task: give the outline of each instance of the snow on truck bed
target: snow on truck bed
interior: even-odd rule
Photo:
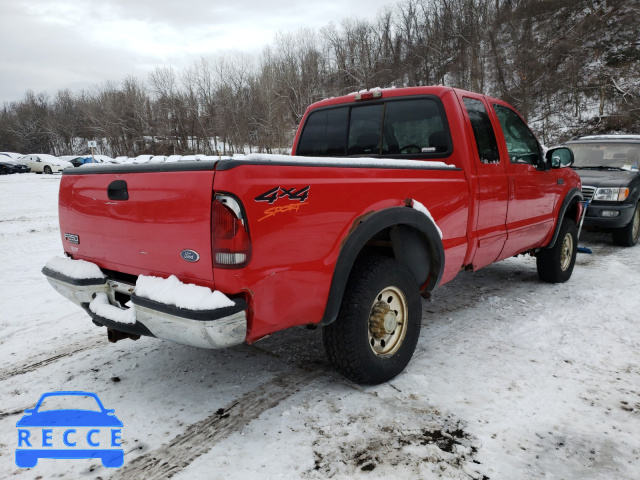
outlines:
[[[190,156],[194,158],[181,157],[179,161],[210,161],[225,160],[244,161],[252,163],[275,163],[279,162],[304,165],[309,164],[319,164],[328,166],[345,167],[378,167],[382,166],[387,167],[433,169],[458,169],[455,165],[448,164],[440,161],[428,160],[411,160],[407,159],[352,157],[312,157],[285,155],[268,154],[236,154],[232,157],[226,156]],[[134,162],[133,158],[130,163],[142,164],[145,163],[154,163],[162,162],[162,160],[151,162],[151,158],[136,158]],[[167,157],[163,162],[170,163],[177,161],[177,160]],[[79,168],[91,167],[91,164],[84,164]]]
[[[390,167],[409,167],[426,169],[457,169],[458,167],[438,161],[426,160],[417,160],[382,158],[364,158],[342,157],[311,157],[284,155],[263,154],[252,154],[248,155],[235,155],[232,160],[244,160],[250,162],[282,162],[302,164],[321,164],[330,166],[347,167],[385,166]]]

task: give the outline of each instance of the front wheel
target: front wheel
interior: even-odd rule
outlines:
[[[550,248],[541,249],[536,255],[536,261],[538,274],[540,279],[546,282],[553,283],[562,283],[567,281],[571,276],[575,264],[577,252],[577,229],[574,221],[568,218],[563,218],[558,237],[554,246]]]
[[[349,278],[338,316],[335,322],[323,328],[323,340],[328,358],[339,373],[358,383],[376,385],[390,380],[402,372],[411,359],[418,340],[421,324],[421,297],[415,278],[406,266],[396,259],[387,257],[366,257],[356,264]]]
[[[52,170],[50,166],[46,165],[44,167],[44,173],[47,174],[52,174]]]
[[[636,206],[632,219],[625,227],[612,231],[612,237],[613,243],[619,246],[631,247],[637,244],[640,237],[640,201]]]

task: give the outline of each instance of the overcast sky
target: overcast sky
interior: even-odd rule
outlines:
[[[180,70],[201,57],[232,51],[259,54],[265,46],[271,44],[277,32],[294,32],[306,27],[318,30],[332,22],[338,26],[345,17],[373,19],[383,7],[396,5],[396,0],[320,0],[310,1],[274,0],[5,0],[0,1],[0,103],[22,99],[27,88],[38,92],[45,91],[52,95],[59,89],[67,88],[76,91],[110,80],[120,81],[124,76],[132,74],[146,81],[148,72],[156,66],[172,66]]]

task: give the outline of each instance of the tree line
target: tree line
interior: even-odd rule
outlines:
[[[278,34],[259,56],[236,54],[202,58],[181,72],[169,67],[158,67],[144,80],[129,76],[118,82],[108,82],[80,92],[61,90],[54,94],[27,91],[22,100],[4,104],[0,112],[0,150],[28,153],[77,154],[86,152],[86,140],[97,140],[102,153],[111,155],[168,154],[259,152],[281,152],[291,145],[293,136],[307,106],[318,100],[369,88],[442,84],[488,94],[509,101],[529,122],[544,143],[556,143],[576,134],[611,132],[640,133],[640,3],[617,0],[406,0],[379,12],[375,20],[346,19],[316,31],[308,29]]]

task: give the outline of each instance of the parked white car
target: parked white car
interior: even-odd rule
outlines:
[[[71,163],[67,161],[61,160],[52,155],[46,154],[31,154],[22,156],[18,161],[25,164],[30,167],[32,172],[50,174],[60,172],[66,168],[73,167]]]
[[[153,156],[154,155],[150,155],[146,154],[144,155],[140,155],[136,157],[135,158],[132,163],[137,164],[149,163],[149,162]]]
[[[118,163],[115,159],[109,156],[100,154],[96,154],[95,153],[94,158],[97,162],[105,163],[114,164]]]
[[[201,154],[197,154],[195,155],[184,155],[181,157],[179,161],[200,161],[206,156]]]
[[[8,158],[15,161],[16,160],[23,156],[22,154],[13,152],[0,152],[0,160],[4,160],[4,159]]]

